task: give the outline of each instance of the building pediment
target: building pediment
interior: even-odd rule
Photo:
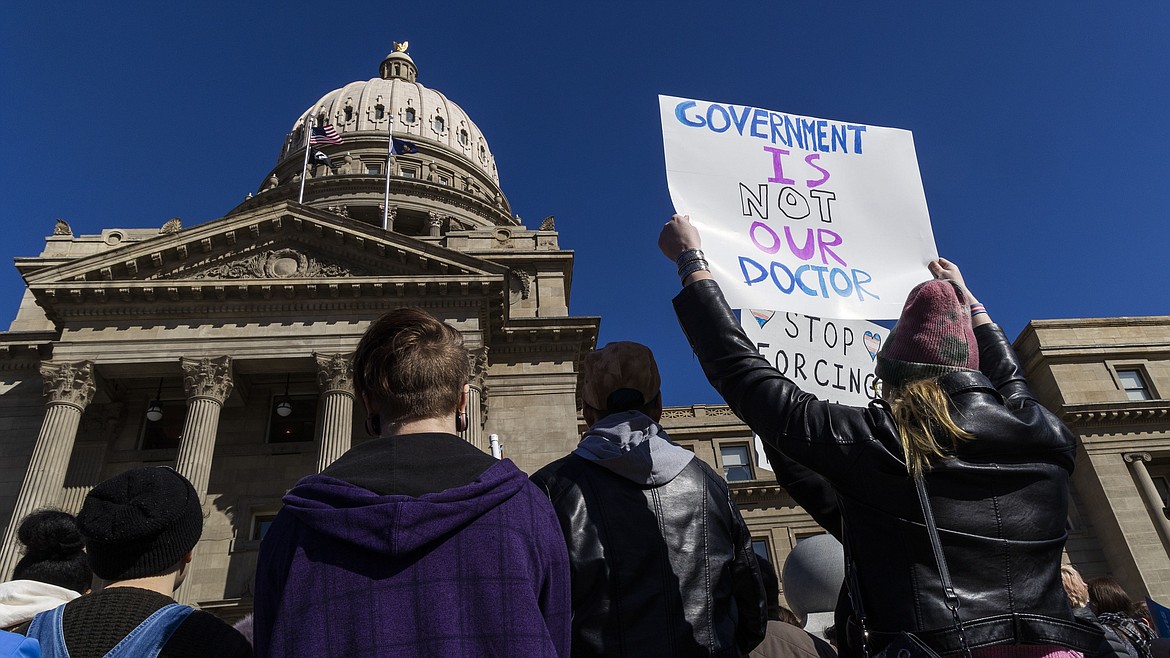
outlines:
[[[279,203],[95,254],[26,271],[25,279],[37,300],[51,318],[64,316],[93,304],[101,305],[107,315],[121,305],[133,306],[161,301],[241,300],[251,304],[268,299],[360,298],[364,297],[487,294],[490,289],[505,290],[510,270],[502,265],[305,206]]]

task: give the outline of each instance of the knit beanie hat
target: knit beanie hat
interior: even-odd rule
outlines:
[[[909,382],[937,377],[951,372],[979,370],[978,347],[971,324],[969,307],[963,302],[963,295],[957,284],[947,280],[934,279],[918,285],[909,294],[900,317],[877,357],[875,373],[887,386],[897,388]]]
[[[196,546],[202,532],[203,514],[198,495],[191,483],[174,469],[167,467],[144,467],[126,471],[99,484],[90,491],[77,518],[79,528],[86,541],[86,549],[94,574],[105,580],[122,580],[162,574]]]

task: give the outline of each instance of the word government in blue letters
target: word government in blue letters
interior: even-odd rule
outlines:
[[[705,128],[718,134],[733,130],[741,136],[767,140],[774,144],[782,144],[787,147],[825,153],[830,152],[863,154],[863,136],[867,126],[826,120],[797,117],[763,109],[708,103],[704,111],[695,100],[686,100],[675,106],[675,118],[683,125],[694,128]]]

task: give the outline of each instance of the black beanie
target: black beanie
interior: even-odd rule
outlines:
[[[202,508],[197,493],[191,483],[174,469],[167,467],[144,467],[126,471],[99,484],[90,491],[77,518],[78,527],[85,539],[87,554],[95,575],[108,581],[121,580],[159,575],[165,572],[196,546],[202,532]]]

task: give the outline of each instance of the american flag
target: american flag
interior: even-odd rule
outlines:
[[[342,140],[332,125],[321,126],[313,127],[310,138],[310,145],[327,144],[343,144]]]

